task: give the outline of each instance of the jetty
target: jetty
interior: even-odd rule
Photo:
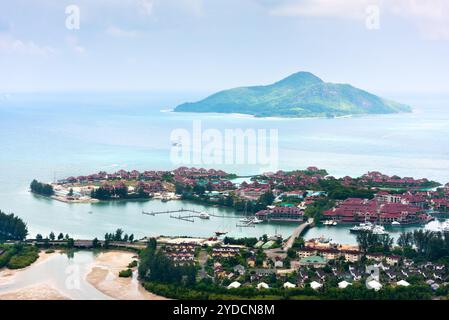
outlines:
[[[146,215],[157,216],[155,215],[167,214],[182,213],[187,212],[199,214],[202,213],[199,211],[190,209],[186,209],[180,208],[182,209],[174,210],[170,210],[153,212],[153,211],[150,212],[142,211],[142,214]]]

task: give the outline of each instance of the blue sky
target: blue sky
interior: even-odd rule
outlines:
[[[327,81],[351,84],[377,93],[400,92],[449,92],[449,1],[440,0],[72,0],[17,0],[0,3],[0,92],[67,91],[128,91],[132,90],[165,91],[193,91],[206,92],[238,86],[271,83],[299,70],[312,72]],[[80,10],[80,30],[66,29],[67,5],[77,5]],[[369,30],[366,23],[370,8],[379,8],[379,29]]]

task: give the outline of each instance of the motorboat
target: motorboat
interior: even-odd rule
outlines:
[[[260,219],[259,220],[256,216],[252,221],[252,223],[257,224],[263,223],[264,221]]]
[[[204,219],[210,219],[210,215],[206,212],[201,212],[199,216],[199,218]]]
[[[401,223],[397,221],[394,221],[390,224],[392,225],[390,226],[397,227],[401,226]]]
[[[369,222],[364,222],[366,223],[361,223],[358,225],[351,228],[350,227],[350,232],[355,233],[366,232],[370,232],[373,228],[373,224]]]

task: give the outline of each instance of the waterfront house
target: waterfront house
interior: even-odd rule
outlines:
[[[349,262],[354,263],[360,260],[361,256],[360,252],[355,250],[344,250],[346,251],[342,251],[342,253],[346,262]]]
[[[332,249],[324,249],[319,251],[321,255],[323,255],[324,258],[328,260],[335,260],[339,258],[341,253],[340,252],[339,250],[330,248]]]
[[[304,211],[297,207],[293,206],[280,206],[272,209],[262,210],[256,213],[256,217],[264,221],[274,221],[295,222],[300,222],[304,220]]]

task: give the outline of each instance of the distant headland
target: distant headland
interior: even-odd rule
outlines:
[[[299,72],[270,85],[234,88],[216,93],[198,102],[181,104],[174,109],[175,112],[224,113],[236,113],[252,115],[258,117],[326,117],[330,118],[353,115],[382,114],[388,114],[406,112],[411,112],[411,107],[379,97],[375,95],[347,84],[340,84],[328,83],[309,72]]]

